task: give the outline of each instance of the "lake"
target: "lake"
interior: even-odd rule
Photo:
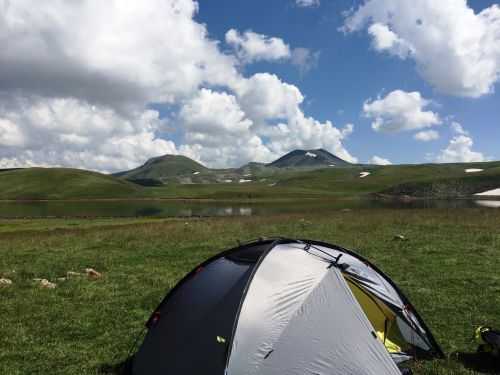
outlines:
[[[203,217],[267,215],[285,213],[302,213],[350,209],[384,208],[401,209],[428,209],[439,208],[443,209],[484,207],[493,209],[500,208],[500,200],[419,200],[406,202],[383,200],[367,200],[304,200],[292,202],[256,202],[246,203],[238,202],[176,201],[77,201],[23,202],[0,202],[0,218],[25,218],[106,217]]]

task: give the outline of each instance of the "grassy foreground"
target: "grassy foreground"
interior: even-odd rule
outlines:
[[[236,244],[236,240],[277,235],[318,239],[356,249],[378,265],[400,285],[428,323],[446,353],[475,351],[471,338],[475,326],[481,324],[500,325],[500,211],[487,209],[423,210],[371,210],[334,211],[329,215],[289,215],[266,217],[197,219],[190,220],[158,219],[0,221],[0,276],[13,279],[13,285],[0,288],[0,374],[99,374],[125,359],[128,351],[150,313],[165,294],[184,274],[209,256]],[[447,360],[414,364],[415,374],[475,374],[474,365],[464,365],[451,356]],[[69,270],[80,271],[88,266],[104,273],[104,277],[93,281],[83,278],[55,281]],[[39,289],[32,278],[46,278],[59,283],[56,289]],[[395,234],[404,234],[408,241],[393,241]]]

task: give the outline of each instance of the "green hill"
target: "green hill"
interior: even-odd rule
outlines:
[[[142,189],[138,186],[127,181],[99,173],[75,169],[57,168],[29,168],[1,172],[0,177],[0,199],[30,200],[57,199],[92,199],[115,198],[127,198],[136,196],[141,193]]]
[[[471,196],[476,193],[500,187],[500,162],[488,162],[484,163],[431,164],[411,165],[369,166],[369,165],[338,169],[323,169],[290,176],[279,181],[277,186],[284,186],[298,188],[319,190],[340,196],[355,196],[376,194],[390,196],[408,196],[420,198],[458,198]],[[466,173],[466,169],[484,169],[477,173]],[[361,177],[361,172],[370,173],[365,177]]]
[[[194,176],[202,172],[208,171],[208,168],[187,157],[179,155],[167,155],[159,157],[153,158],[149,160],[143,165],[132,170],[118,173],[115,176],[130,180],[156,180],[164,182],[173,177],[189,176]]]

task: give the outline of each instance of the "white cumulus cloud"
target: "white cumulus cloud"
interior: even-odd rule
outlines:
[[[306,48],[299,47],[292,50],[291,59],[291,63],[297,67],[298,67],[301,73],[305,73],[316,67],[318,64],[320,56],[320,52],[318,51],[314,52]]]
[[[227,35],[235,50],[234,55],[221,50],[220,42],[209,38],[206,26],[194,20],[199,5],[193,0],[127,0],[113,1],[85,0],[77,1],[47,0],[43,2],[17,0],[0,2],[0,166],[68,166],[107,171],[125,170],[141,164],[148,158],[164,154],[184,154],[212,166],[237,166],[250,160],[269,161],[297,145],[313,145],[350,156],[342,143],[348,134],[327,121],[323,123],[305,115],[301,107],[304,98],[298,87],[284,82],[274,75],[263,72],[246,78],[240,70],[241,60],[282,59],[306,66],[314,59],[308,51],[294,52],[283,40],[249,32],[241,34],[234,30]],[[281,140],[272,135],[280,133]]]
[[[370,163],[372,164],[379,165],[392,165],[392,162],[389,160],[385,158],[380,157],[375,155],[370,159]]]
[[[439,139],[440,136],[438,132],[434,130],[428,130],[424,131],[420,131],[414,135],[414,139],[419,141],[426,142],[427,142]]]
[[[237,56],[243,61],[247,63],[263,60],[273,61],[276,60],[287,59],[291,57],[291,51],[289,45],[284,42],[281,38],[273,37],[269,37],[263,34],[256,33],[250,30],[240,33],[234,29],[230,29],[225,36],[226,43],[232,46],[235,50]]]
[[[483,154],[480,152],[473,151],[472,148],[474,143],[472,138],[470,136],[462,135],[458,135],[453,137],[447,147],[440,152],[436,160],[437,162],[442,163],[467,162],[481,162],[486,160]]]
[[[296,5],[300,7],[316,7],[320,6],[320,0],[296,0]]]
[[[108,107],[90,105],[75,99],[54,99],[38,98],[36,99],[23,99],[8,105],[0,105],[0,144],[7,147],[0,148],[0,159],[11,160],[13,166],[28,165],[39,165],[76,166],[92,169],[109,170],[126,169],[136,166],[137,162],[161,154],[177,152],[173,142],[155,137],[155,133],[163,127],[164,123],[159,117],[159,112],[151,110],[130,113],[125,116]],[[9,124],[11,136],[2,134],[3,124]],[[19,136],[12,141],[12,134]]]
[[[306,73],[317,65],[319,60],[320,54],[318,51],[314,52],[307,48],[299,47],[292,49],[283,39],[276,37],[272,37],[249,30],[242,33],[235,29],[230,29],[225,36],[226,43],[232,47],[237,57],[242,63],[247,64],[259,61],[281,62],[288,61],[299,69],[302,73]]]
[[[460,135],[468,135],[468,132],[463,128],[461,124],[455,121],[453,121],[450,125],[453,132]]]
[[[407,42],[402,39],[398,37],[398,35],[391,31],[387,25],[379,23],[373,23],[368,29],[369,34],[372,36],[372,40],[373,46],[377,51],[387,51],[403,59],[404,59],[412,52],[412,48]]]
[[[485,157],[481,152],[473,151],[472,149],[474,142],[472,138],[460,123],[454,121],[450,125],[453,132],[455,134],[445,149],[441,150],[436,159],[437,162],[443,163],[466,162],[479,162],[486,161]]]
[[[70,96],[89,101],[122,107],[127,104],[150,101],[161,102],[174,102],[177,98],[189,95],[202,83],[223,84],[236,78],[233,58],[219,52],[217,43],[208,39],[206,28],[192,19],[197,10],[197,4],[191,0],[105,1],[94,0],[72,1],[48,0],[42,4],[26,0],[0,2],[0,40],[2,52],[0,56],[0,78],[2,90],[19,90],[44,96],[63,97]]]
[[[469,97],[478,97],[492,92],[500,76],[500,6],[495,4],[477,13],[463,0],[365,0],[363,4],[349,14],[342,29],[346,33],[367,29],[373,40],[373,44],[376,50],[390,53],[401,58],[409,57],[415,61],[419,74],[439,91],[451,95]]]
[[[395,90],[388,94],[383,98],[379,98],[375,100],[369,100],[364,103],[363,109],[364,115],[368,118],[372,119],[372,127],[375,131],[386,132],[395,132],[416,130],[433,126],[441,123],[439,115],[431,111],[424,111],[430,102],[421,96],[420,92],[407,92],[400,90]]]

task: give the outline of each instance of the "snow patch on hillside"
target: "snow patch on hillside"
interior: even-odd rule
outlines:
[[[474,195],[479,196],[500,196],[500,188],[496,188],[498,189],[495,189],[487,191],[481,193],[477,193]]]
[[[482,172],[485,170],[483,169],[469,168],[471,169],[465,169],[465,172],[468,173],[477,173]]]
[[[358,177],[363,178],[364,178],[370,175],[372,173],[368,172],[364,171],[366,172],[360,172],[360,176]]]

